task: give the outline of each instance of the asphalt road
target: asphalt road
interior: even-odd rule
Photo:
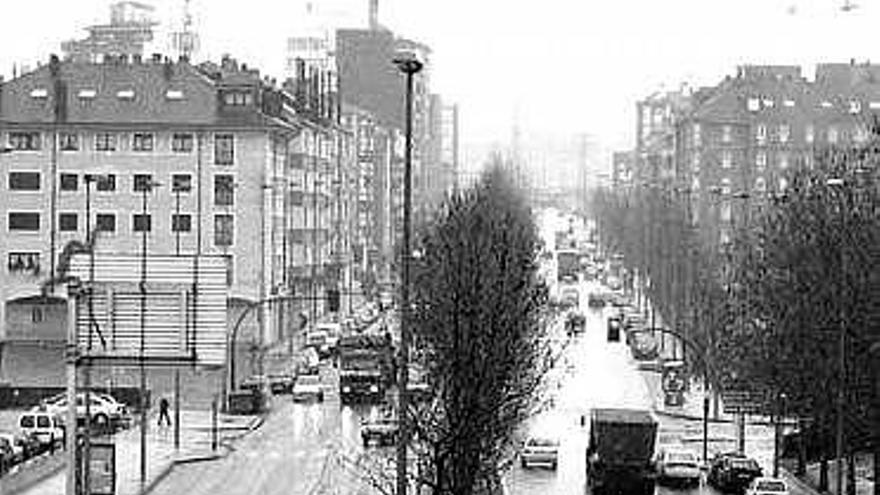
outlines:
[[[558,469],[534,468],[524,469],[517,464],[504,478],[509,495],[586,494],[585,453],[588,437],[588,426],[581,426],[580,418],[595,407],[624,407],[652,410],[653,399],[643,377],[624,342],[607,343],[605,334],[607,317],[612,310],[592,310],[586,306],[587,294],[598,285],[580,282],[579,286],[581,309],[587,317],[586,332],[575,337],[566,348],[566,358],[557,374],[558,385],[552,393],[554,407],[539,417],[529,426],[532,431],[553,433],[561,440]],[[702,459],[702,422],[659,415],[658,446],[673,446],[690,450]],[[746,453],[758,460],[766,474],[772,473],[773,437],[772,428],[750,424],[746,431]],[[709,429],[708,453],[710,460],[716,452],[736,450],[736,433],[734,425],[727,423],[711,423]],[[656,494],[692,494],[711,495],[721,493],[701,481],[700,486],[689,488],[657,486]],[[555,329],[557,338],[565,339],[562,327]],[[803,493],[796,487],[792,487],[791,494],[796,495]]]

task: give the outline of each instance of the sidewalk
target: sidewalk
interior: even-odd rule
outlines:
[[[116,450],[116,495],[139,495],[147,492],[171,471],[175,464],[217,459],[228,454],[230,450],[229,443],[262,425],[263,416],[235,416],[218,414],[218,443],[216,451],[212,449],[212,432],[211,411],[191,410],[181,410],[180,450],[175,450],[173,428],[169,426],[157,427],[157,414],[150,414],[147,436],[147,469],[144,484],[140,478],[140,425],[120,432],[111,438]],[[62,462],[55,473],[31,486],[19,488],[16,495],[56,495],[64,493],[66,480],[66,462]]]

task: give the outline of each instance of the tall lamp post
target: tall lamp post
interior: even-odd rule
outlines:
[[[397,449],[397,488],[396,495],[407,495],[407,446],[409,439],[408,398],[408,359],[410,335],[409,323],[410,303],[409,297],[410,241],[412,198],[412,162],[413,78],[423,67],[423,63],[418,60],[414,53],[406,52],[394,57],[393,62],[406,77],[405,109],[406,113],[405,138],[404,206],[402,256],[400,343],[398,386],[398,414],[399,430]]]
[[[141,184],[142,200],[141,225],[142,242],[141,253],[140,306],[140,340],[139,353],[140,387],[140,482],[142,487],[146,485],[147,475],[147,427],[148,419],[147,414],[148,402],[146,396],[147,382],[145,362],[147,287],[147,247],[148,235],[152,223],[147,214],[148,208],[148,194],[155,188],[162,185],[150,178]]]

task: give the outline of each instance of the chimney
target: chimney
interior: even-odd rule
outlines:
[[[369,4],[368,16],[369,22],[369,28],[374,31],[378,29],[378,0],[368,0]]]
[[[162,59],[162,55],[159,53],[153,53],[152,56],[152,62],[156,64],[161,63]]]
[[[132,62],[135,64],[141,64],[142,62],[142,55],[137,53],[132,55]]]

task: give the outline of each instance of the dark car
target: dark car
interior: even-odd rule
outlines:
[[[605,298],[602,294],[596,293],[591,293],[588,297],[588,306],[592,308],[603,308],[606,304]]]
[[[368,447],[371,443],[375,443],[379,446],[395,445],[398,433],[398,422],[392,417],[385,417],[372,420],[367,420],[362,423],[361,432],[362,441],[364,447]]]
[[[570,312],[566,319],[566,329],[569,336],[579,333],[584,332],[586,327],[586,317],[582,313],[578,312]]]
[[[268,375],[269,388],[273,394],[291,394],[296,378],[292,373],[274,373]]]
[[[762,476],[762,470],[755,460],[737,452],[717,454],[711,464],[707,478],[708,483],[717,488],[723,491],[731,491],[742,492],[749,484],[755,478]]]

